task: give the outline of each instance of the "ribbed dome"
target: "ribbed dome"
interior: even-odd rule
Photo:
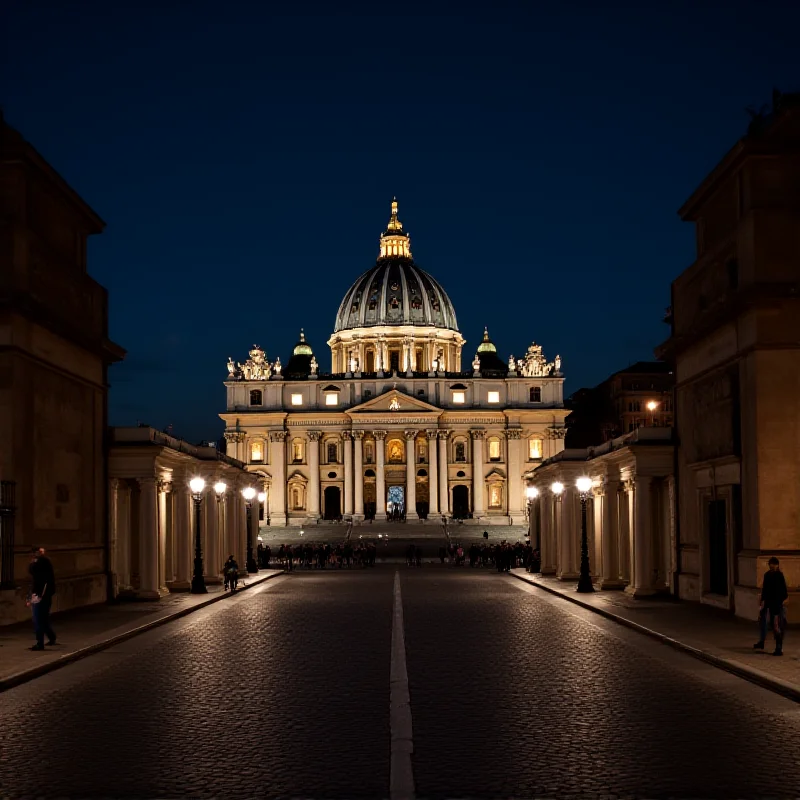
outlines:
[[[438,327],[458,331],[457,321],[453,305],[441,285],[430,275],[416,266],[410,251],[410,240],[397,217],[397,200],[392,203],[392,214],[386,230],[381,236],[381,254],[374,267],[361,275],[346,293],[338,311],[334,331],[373,326],[401,326],[405,325]]]

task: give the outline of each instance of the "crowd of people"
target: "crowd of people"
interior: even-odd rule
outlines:
[[[495,545],[473,543],[466,551],[460,543],[451,543],[447,546],[443,545],[439,548],[439,558],[442,565],[447,561],[458,566],[464,566],[468,558],[470,568],[496,568],[498,572],[509,572],[511,568],[522,567],[532,572],[538,572],[540,568],[540,552],[529,544],[525,544],[521,542],[513,543],[503,540]]]
[[[273,555],[270,545],[258,544],[258,563],[261,568],[269,568],[273,562],[288,571],[298,568],[312,569],[366,567],[374,567],[377,553],[377,547],[371,542],[364,543],[359,542],[354,546],[348,541],[334,545],[326,542],[297,544],[298,545],[282,544]]]

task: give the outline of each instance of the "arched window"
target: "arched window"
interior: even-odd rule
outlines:
[[[304,456],[304,444],[302,439],[294,439],[292,443],[292,463],[302,463]]]
[[[488,440],[488,449],[489,461],[493,461],[497,462],[501,461],[501,443],[499,438],[493,437]]]
[[[531,438],[529,441],[529,460],[540,460],[542,457],[542,440],[537,438]]]
[[[250,406],[260,406],[263,404],[262,397],[262,390],[250,390]]]
[[[335,442],[329,442],[327,445],[327,461],[332,464],[338,462],[338,457],[337,446]]]
[[[530,402],[535,403],[541,402],[541,387],[531,387],[529,391],[529,396]]]
[[[456,441],[454,447],[454,462],[466,462],[466,443],[463,441]]]
[[[250,446],[250,458],[251,462],[263,462],[264,456],[264,447],[263,442],[259,441],[253,441]]]

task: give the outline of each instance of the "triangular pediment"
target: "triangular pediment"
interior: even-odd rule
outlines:
[[[385,412],[389,414],[396,413],[400,414],[411,412],[417,413],[424,412],[441,414],[443,410],[420,399],[404,393],[396,389],[392,389],[387,392],[358,405],[346,411],[347,414],[371,413],[380,413]]]

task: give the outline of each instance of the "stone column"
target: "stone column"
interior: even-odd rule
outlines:
[[[576,526],[577,492],[569,484],[565,483],[565,488],[558,501],[557,511],[560,511],[559,530],[561,542],[561,560],[559,578],[565,580],[572,580],[578,577],[576,553],[579,552],[579,544],[576,548],[576,535],[580,538],[579,522]]]
[[[286,476],[285,472],[286,462],[285,442],[287,431],[271,431],[270,436],[270,465],[272,472],[272,484],[269,498],[270,502],[270,517],[273,525],[286,526]]]
[[[119,592],[118,555],[120,528],[120,489],[122,482],[116,478],[109,478],[109,497],[108,508],[109,518],[108,522],[109,530],[108,568],[110,585],[108,590],[111,597],[116,598]]]
[[[542,574],[555,574],[557,560],[555,549],[555,539],[553,529],[553,521],[554,505],[552,493],[540,488],[539,502],[540,506],[540,540],[541,570]]]
[[[633,526],[632,522],[634,491],[634,485],[632,480],[625,480],[623,491],[618,496],[619,508],[618,515],[619,522],[618,553],[618,561],[620,580],[626,584],[630,584],[632,572],[631,565],[632,539]]]
[[[309,479],[307,511],[308,516],[316,519],[320,517],[320,480],[319,457],[319,440],[321,436],[321,431],[308,431],[308,453]]]
[[[386,520],[386,497],[385,474],[384,464],[385,462],[385,440],[387,433],[385,430],[378,430],[373,432],[376,442],[376,511],[375,520]]]
[[[242,494],[242,489],[248,486],[252,485],[252,480],[248,477],[242,479],[236,493],[235,502],[237,509],[237,523],[236,527],[237,537],[237,549],[233,551],[242,573],[246,573],[247,553],[247,533],[248,517],[247,513],[246,502]]]
[[[505,432],[507,436],[508,458],[508,513],[514,524],[521,522],[524,516],[523,504],[525,500],[522,491],[521,446],[521,429],[509,429]]]
[[[223,532],[222,541],[222,562],[224,563],[230,554],[236,554],[235,539],[235,493],[239,491],[235,480],[230,484],[222,502],[222,528]],[[219,564],[220,570],[223,564]]]
[[[171,588],[175,590],[186,590],[190,589],[193,566],[192,515],[192,500],[189,488],[185,480],[177,479],[174,485],[174,534],[176,541],[175,583]]]
[[[445,515],[450,513],[449,497],[448,452],[447,439],[450,431],[442,430],[438,430],[439,444],[439,462],[438,466],[439,482],[439,496],[440,514]]]
[[[205,520],[206,536],[206,545],[204,549],[204,577],[207,584],[217,584],[221,582],[221,567],[224,560],[221,556],[219,538],[219,523],[220,503],[213,488],[213,481],[209,481],[206,486],[205,495],[203,501],[203,516]]]
[[[343,439],[344,483],[344,516],[352,516],[354,512],[353,494],[354,484],[353,478],[352,447],[352,434],[349,430],[342,433]]]
[[[158,488],[155,476],[149,476],[138,479],[140,490],[139,525],[139,583],[138,596],[143,598],[156,599],[160,597],[159,589],[158,516]]]
[[[167,527],[168,520],[167,507],[168,495],[171,489],[171,483],[167,480],[158,480],[158,505],[157,507],[158,515],[158,585],[160,594],[164,594],[168,593],[167,584],[167,580],[172,578],[167,573],[167,548],[168,544]]]
[[[437,443],[437,430],[426,430],[428,442],[428,475],[429,497],[429,517],[439,514],[438,495],[438,483],[437,466],[438,462]]]
[[[363,496],[364,480],[363,457],[363,443],[364,431],[353,431],[354,445],[354,516],[360,520],[364,518],[364,505]]]
[[[407,520],[417,520],[419,519],[416,509],[416,467],[415,463],[416,453],[416,430],[404,430],[406,444],[406,495],[405,500]]]
[[[652,535],[651,490],[652,478],[648,476],[636,476],[634,492],[633,549],[633,571],[631,582],[626,591],[636,596],[654,594],[652,560]]]
[[[472,466],[473,480],[473,496],[472,509],[474,518],[479,518],[483,515],[485,506],[484,501],[485,486],[484,471],[483,440],[486,432],[482,430],[472,430],[471,433],[473,440]]]
[[[614,589],[621,588],[623,584],[619,577],[618,548],[619,525],[618,520],[618,497],[619,481],[615,479],[606,479],[603,486],[601,521],[601,548],[602,554],[601,589]]]
[[[129,591],[131,587],[131,554],[132,542],[131,487],[127,481],[120,481],[118,492],[118,522],[117,545],[117,591]]]

